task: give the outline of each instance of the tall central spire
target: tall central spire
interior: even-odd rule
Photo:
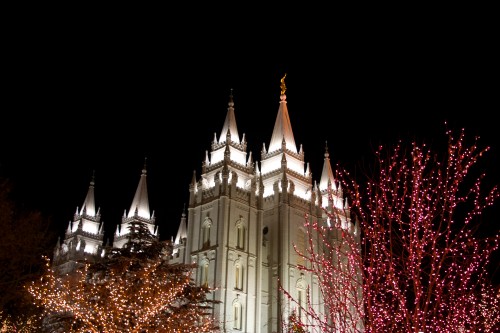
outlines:
[[[268,153],[281,149],[284,140],[287,149],[295,153],[298,153],[294,138],[286,102],[286,93],[285,95],[286,87],[285,83],[286,73],[281,80],[281,86],[280,104],[275,124],[268,151]]]
[[[306,199],[310,199],[311,176],[305,173],[304,160],[304,154],[302,148],[298,151],[294,138],[287,106],[286,95],[285,75],[282,77],[280,86],[281,90],[279,107],[268,151],[265,150],[265,144],[261,154],[262,159],[260,165],[260,171],[263,177],[264,193],[264,197],[275,194],[275,187],[277,183],[281,189],[288,191],[294,195]]]

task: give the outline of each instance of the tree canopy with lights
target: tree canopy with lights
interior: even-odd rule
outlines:
[[[126,247],[109,249],[104,260],[90,264],[85,264],[77,272],[59,277],[50,267],[50,261],[47,259],[47,272],[40,280],[28,286],[28,290],[33,296],[36,303],[44,309],[46,324],[52,331],[56,330],[76,332],[163,332],[177,333],[200,332],[217,332],[219,324],[214,321],[211,311],[214,301],[208,300],[207,295],[210,291],[208,287],[195,285],[191,278],[193,265],[177,264],[168,264],[169,242],[156,240],[141,221],[130,224],[131,232]]]
[[[489,148],[479,149],[477,137],[468,144],[463,129],[457,138],[448,130],[447,156],[443,159],[424,144],[413,143],[408,150],[401,141],[391,151],[381,146],[376,153],[376,168],[362,181],[356,180],[345,170],[338,171],[337,178],[351,205],[350,210],[360,229],[361,243],[357,242],[356,236],[337,223],[328,228],[320,221],[305,221],[309,231],[309,246],[306,253],[300,253],[308,263],[300,268],[314,273],[321,288],[326,313],[315,313],[310,303],[303,308],[308,317],[302,325],[316,332],[498,332],[500,325],[500,288],[494,284],[489,272],[492,254],[498,250],[500,237],[498,229],[487,235],[480,226],[491,221],[484,219],[484,213],[500,196],[498,185],[486,187],[484,165],[478,163]],[[335,211],[326,211],[331,221],[338,221]],[[286,296],[298,304],[285,289]],[[334,246],[324,246],[330,243],[335,236]],[[358,318],[362,318],[363,325],[359,326]]]

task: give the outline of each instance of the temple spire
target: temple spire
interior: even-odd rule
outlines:
[[[325,142],[325,146],[324,161],[323,168],[320,181],[319,188],[321,191],[326,190],[330,185],[332,190],[336,190],[336,185],[330,161],[330,156],[328,150],[328,146],[327,142]]]
[[[228,138],[230,138],[230,140],[239,144],[240,142],[239,136],[236,123],[234,108],[233,93],[233,89],[232,88],[230,93],[227,112],[225,121],[219,139],[219,143],[221,143]]]
[[[147,175],[146,164],[147,158],[145,158],[144,166],[142,172],[138,186],[134,197],[132,203],[128,212],[128,217],[132,217],[136,213],[141,217],[148,219],[151,218],[149,206],[149,202],[148,197],[146,175]]]
[[[285,91],[286,91],[286,86],[284,81],[286,74],[281,80],[281,89],[280,104],[271,139],[268,150],[269,153],[273,152],[282,148],[282,143],[284,142],[287,149],[297,154],[297,147],[294,138],[288,111],[287,106]]]
[[[88,216],[96,216],[95,203],[94,187],[95,183],[95,171],[94,169],[87,194],[80,211],[79,214],[82,215],[85,213]]]

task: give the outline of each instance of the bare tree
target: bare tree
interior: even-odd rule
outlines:
[[[494,251],[498,251],[500,236],[498,227],[489,236],[479,232],[482,224],[490,222],[481,217],[500,195],[497,185],[487,187],[484,171],[477,170],[479,161],[490,148],[479,149],[477,137],[468,144],[463,129],[457,138],[448,130],[447,154],[444,159],[423,144],[413,143],[407,151],[401,141],[390,151],[382,146],[376,153],[376,170],[364,180],[354,180],[346,170],[339,170],[337,177],[344,192],[350,201],[350,211],[355,214],[360,229],[361,249],[356,244],[356,232],[350,232],[337,224],[327,227],[321,221],[311,222],[307,220],[311,245],[306,253],[301,254],[309,261],[306,268],[315,274],[322,289],[326,314],[313,313],[311,304],[304,308],[314,328],[320,328],[322,332],[497,332],[500,328],[500,288],[494,284],[489,268]],[[348,323],[353,316],[362,316],[363,328]],[[312,245],[329,243],[335,233],[338,246],[320,247]],[[358,302],[356,289],[362,283],[362,302]],[[332,222],[337,220],[336,212],[326,212]]]

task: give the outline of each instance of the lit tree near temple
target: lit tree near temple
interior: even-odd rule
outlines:
[[[120,249],[114,248],[109,251],[106,259],[99,263],[87,264],[73,275],[58,277],[51,269],[47,259],[47,272],[40,281],[32,284],[28,288],[38,304],[42,306],[47,316],[47,324],[53,331],[57,326],[60,330],[75,332],[162,332],[177,333],[200,332],[217,332],[218,326],[214,321],[211,314],[211,301],[206,299],[209,288],[195,286],[190,277],[193,265],[171,265],[164,259],[170,244],[152,239],[143,223],[135,223],[126,247]]]
[[[478,137],[467,146],[463,129],[458,137],[448,132],[447,156],[444,162],[425,145],[412,144],[411,149],[405,150],[401,142],[388,153],[381,146],[376,153],[376,170],[373,177],[369,176],[364,189],[345,170],[338,173],[338,178],[351,204],[350,208],[358,221],[361,233],[361,248],[357,247],[355,240],[351,233],[344,231],[337,246],[319,248],[314,244],[327,244],[332,235],[343,231],[338,224],[326,229],[323,224],[309,223],[310,247],[304,255],[308,262],[307,269],[313,272],[318,278],[327,311],[326,315],[314,313],[311,306],[304,308],[308,315],[308,322],[321,332],[461,332],[498,332],[500,328],[500,288],[494,285],[488,271],[493,252],[498,250],[500,236],[497,230],[493,235],[481,236],[482,214],[500,196],[498,185],[485,189],[484,173],[474,173],[480,159],[490,148],[478,149]],[[364,328],[349,325],[349,317],[363,317]],[[358,302],[356,289],[360,284],[359,276],[362,276],[362,302]],[[359,275],[354,267],[357,263],[362,268]],[[336,221],[335,214],[329,213],[332,221]],[[345,287],[339,287],[338,282],[343,282]]]
[[[304,325],[297,316],[296,312],[294,310],[290,316],[289,315],[287,326],[288,324],[288,332],[293,333],[305,333]]]
[[[352,226],[348,229],[342,228],[342,219],[335,217],[332,213],[328,213],[331,227],[317,221],[312,221],[305,224],[309,237],[309,242],[305,253],[300,252],[296,246],[295,251],[306,260],[306,266],[298,266],[300,270],[310,272],[316,276],[322,297],[322,304],[326,311],[316,311],[308,295],[305,307],[286,290],[282,289],[285,295],[292,303],[293,307],[306,315],[299,318],[296,309],[292,314],[288,319],[288,333],[303,332],[347,332],[352,333],[363,332],[363,289],[360,266],[362,267],[359,228]],[[308,222],[309,217],[305,217]]]
[[[31,333],[40,331],[40,322],[39,317],[35,314],[28,314],[22,317],[14,317],[10,315],[5,315],[0,312],[0,333],[8,333],[12,332],[21,333]]]

